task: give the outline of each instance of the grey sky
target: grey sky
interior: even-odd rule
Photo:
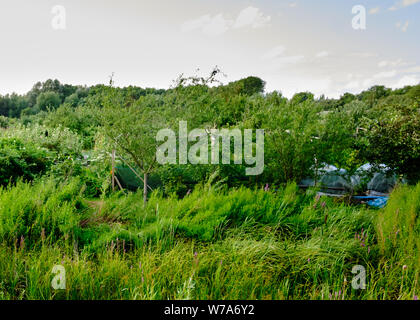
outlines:
[[[107,82],[110,74],[115,72],[115,84],[119,86],[131,85],[167,88],[180,73],[193,74],[198,67],[202,73],[207,73],[217,64],[228,77],[224,81],[232,81],[250,75],[261,76],[267,83],[267,90],[279,90],[289,97],[295,92],[309,90],[319,95],[337,96],[346,91],[357,92],[377,83],[395,87],[420,83],[420,45],[418,39],[420,28],[420,0],[367,0],[363,1],[339,0],[297,0],[293,1],[271,0],[252,1],[230,0],[173,0],[135,1],[63,0],[59,1],[41,0],[0,0],[0,94],[15,92],[23,93],[29,90],[35,82],[54,77],[65,83],[90,85]],[[366,30],[353,30],[352,25],[352,7],[358,4],[365,6],[368,13]],[[56,30],[51,26],[54,15],[50,10],[57,5],[64,6],[66,15],[66,30]]]

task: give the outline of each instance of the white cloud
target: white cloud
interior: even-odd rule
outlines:
[[[409,24],[408,20],[401,29],[403,32],[406,32],[408,28]]]
[[[344,86],[344,89],[350,90],[353,89],[359,89],[360,87],[360,82],[356,80],[352,80],[354,81],[351,81]]]
[[[265,16],[260,10],[260,9],[250,6],[242,10],[239,14],[233,26],[235,28],[240,28],[249,26],[253,28],[257,28],[265,26],[270,22],[271,18],[270,16]]]
[[[210,20],[208,24],[204,25],[202,29],[205,34],[212,35],[217,35],[225,33],[229,28],[230,23],[232,22],[224,18],[223,14],[218,14]]]
[[[368,78],[364,80],[362,84],[363,88],[367,89],[368,88],[372,87],[374,85],[375,81],[375,80],[371,78]]]
[[[420,66],[412,66],[414,67],[410,67],[406,69],[402,70],[402,72],[407,73],[420,73]]]
[[[410,6],[415,4],[420,3],[420,0],[403,0],[396,3],[387,10],[393,11]]]
[[[378,67],[382,67],[380,68],[388,66],[388,61],[382,61],[378,63]]]
[[[391,83],[391,88],[395,89],[396,88],[401,88],[408,85],[413,86],[411,85],[416,85],[420,83],[420,79],[418,76],[414,75],[407,75],[409,76],[404,76],[401,78],[396,82],[392,84]]]
[[[302,55],[297,55],[293,56],[288,56],[280,57],[274,60],[274,64],[279,67],[286,65],[293,64],[295,64],[304,60],[304,56]]]
[[[377,74],[376,74],[372,77],[375,79],[377,79],[392,78],[396,76],[397,74],[396,70],[391,70],[393,71],[385,72],[381,72]]]
[[[270,60],[278,57],[282,55],[285,51],[285,47],[281,46],[276,46],[278,47],[275,47],[262,56],[263,59],[266,60]]]
[[[212,36],[223,34],[233,27],[237,29],[246,27],[257,28],[263,27],[269,24],[271,17],[265,15],[257,8],[251,6],[244,9],[240,12],[235,20],[230,19],[225,17],[223,13],[212,16],[209,13],[198,18],[186,22],[182,24],[181,29],[184,32],[188,32],[196,30],[201,30],[205,34]]]
[[[322,52],[318,52],[316,55],[316,58],[324,58],[329,56],[331,54],[327,51],[320,51]]]
[[[297,7],[297,2],[292,2],[289,4],[290,5],[288,6],[292,8]]]
[[[403,6],[406,7],[420,2],[420,0],[403,0],[402,3]]]
[[[270,66],[275,68],[278,67],[282,67],[286,65],[296,64],[297,63],[303,61],[305,57],[302,55],[294,55],[290,56],[284,55],[285,51],[286,51],[285,47],[281,46],[277,46],[270,50],[261,57],[264,60],[269,60],[270,62]]]
[[[398,29],[402,31],[402,32],[406,32],[408,30],[409,22],[410,21],[406,21],[403,25],[401,22],[396,23],[397,30]]]
[[[392,71],[379,73],[372,76],[366,76],[363,78],[355,79],[350,81],[344,85],[344,90],[349,90],[353,92],[359,92],[367,89],[375,85],[381,84],[393,89],[397,88],[401,88],[408,85],[415,85],[420,84],[420,75],[416,74],[407,75],[401,74],[395,70]]]
[[[374,7],[376,8],[372,8],[369,10],[369,14],[373,15],[378,13],[380,11],[380,7]]]
[[[382,68],[387,67],[396,67],[408,65],[402,59],[398,59],[394,61],[392,61],[384,60],[379,62],[378,65],[378,67]]]
[[[180,29],[185,32],[196,30],[200,30],[204,33],[208,35],[212,35],[213,36],[222,34],[226,32],[229,28],[233,21],[224,18],[223,14],[219,13],[213,17],[207,14],[196,19],[185,22]]]
[[[293,75],[275,74],[277,75],[266,76],[263,78],[268,80],[267,83],[267,91],[277,90],[281,91],[284,96],[291,98],[295,94],[299,92],[309,91],[313,93],[317,96],[324,94],[329,97],[334,96],[338,97],[338,94],[332,89],[333,83],[332,79],[329,77],[312,77],[305,75]]]
[[[348,54],[353,57],[363,58],[367,58],[376,57],[378,56],[378,54],[370,52],[355,52]]]

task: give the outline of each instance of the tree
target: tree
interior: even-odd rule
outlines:
[[[10,108],[8,99],[5,97],[0,96],[0,115],[3,116],[8,116],[9,114],[9,110]]]
[[[412,98],[418,100],[416,101],[420,101],[420,83],[419,85],[412,87],[408,92],[408,96]]]
[[[265,86],[265,82],[261,79],[257,77],[251,76],[240,80],[236,82],[240,87],[240,93],[246,95],[252,95],[258,93],[263,93],[264,91]]]
[[[156,159],[156,149],[161,142],[156,141],[157,132],[161,129],[168,128],[168,125],[163,117],[163,111],[158,109],[163,107],[159,103],[160,97],[156,95],[151,95],[143,97],[135,101],[129,101],[119,89],[109,87],[103,90],[101,98],[101,103],[103,107],[99,115],[105,133],[113,142],[118,152],[123,155],[127,155],[143,173],[143,200],[145,205],[147,201],[148,189],[148,177],[154,170],[157,164]]]
[[[44,111],[48,109],[48,108],[52,108],[54,109],[58,107],[61,103],[61,100],[59,94],[55,92],[49,91],[41,93],[37,98],[36,101],[35,109],[40,111]]]
[[[370,90],[364,91],[360,94],[359,95],[359,99],[360,99],[368,103],[372,108],[378,99],[384,98],[390,95],[392,91],[391,89],[387,88],[384,86],[374,86],[369,89]]]
[[[263,93],[266,82],[261,79],[257,77],[252,76],[245,78],[237,81],[231,82],[226,85],[220,86],[215,88],[215,91],[222,94],[227,100],[229,97],[238,95],[251,96],[255,94]]]
[[[338,102],[338,105],[341,106],[342,106],[351,102],[356,99],[355,95],[354,95],[350,93],[345,93],[345,94],[341,96]]]
[[[375,116],[368,119],[367,117],[363,125],[364,129],[358,139],[358,145],[362,157],[375,164],[385,164],[400,174],[404,175],[413,182],[420,179],[420,108],[414,103],[410,105],[391,105],[386,108],[381,108],[380,112],[375,112]]]
[[[312,93],[308,92],[303,92],[299,93],[296,93],[292,98],[290,101],[291,104],[298,104],[307,101],[311,102],[314,101],[314,96]]]
[[[19,117],[21,113],[22,110],[28,107],[28,103],[27,99],[23,96],[17,95],[16,93],[12,93],[14,94],[4,96],[4,97],[0,96],[0,115],[2,115],[8,117]]]
[[[319,143],[318,136],[318,132],[320,128],[319,121],[319,117],[314,103],[309,101],[298,104],[286,103],[280,99],[278,104],[274,104],[270,103],[264,106],[255,117],[262,117],[261,128],[265,129],[265,156],[267,169],[272,175],[272,179],[276,182],[284,183],[285,182],[298,181],[307,176],[311,175],[310,169],[315,163],[315,158]]]

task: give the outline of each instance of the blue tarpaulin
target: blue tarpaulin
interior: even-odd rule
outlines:
[[[369,200],[366,203],[371,206],[379,208],[381,208],[385,207],[386,204],[389,198],[390,197],[384,196],[354,196],[355,199],[365,200]]]

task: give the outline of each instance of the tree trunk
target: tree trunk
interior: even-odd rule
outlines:
[[[144,206],[146,206],[147,201],[148,187],[148,183],[147,185],[148,179],[148,173],[144,173],[144,183],[143,194],[143,198]]]
[[[115,189],[115,150],[113,150],[112,153],[112,172],[111,170],[112,178],[112,190],[114,193]]]

